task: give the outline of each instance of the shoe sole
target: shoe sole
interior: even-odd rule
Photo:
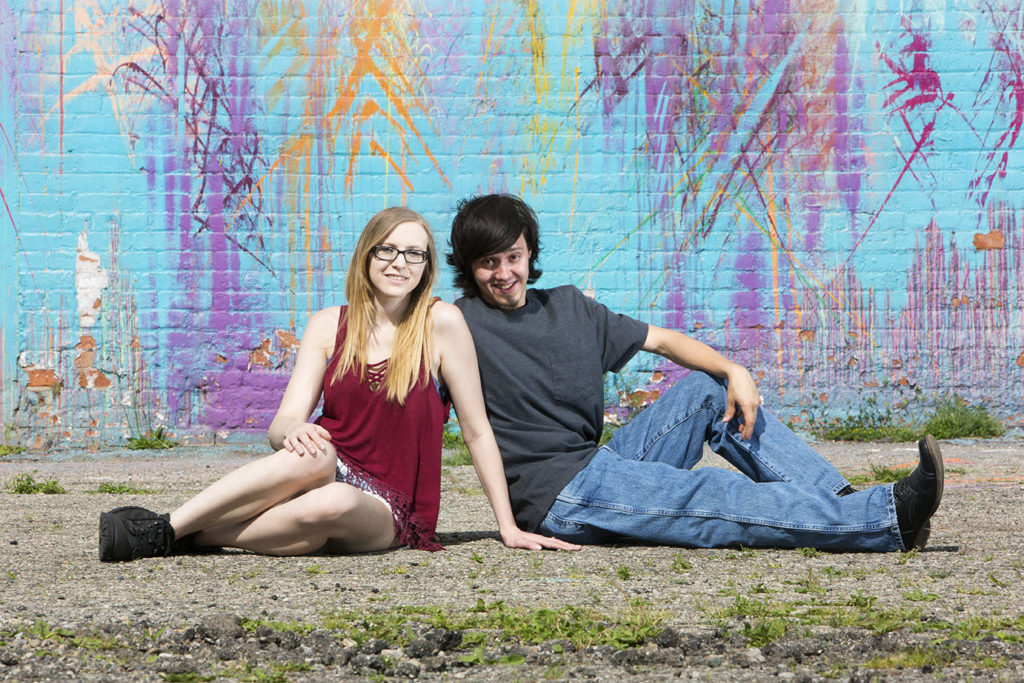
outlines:
[[[940,504],[944,487],[944,466],[939,445],[936,439],[930,435],[926,435],[923,440],[925,449],[931,461],[933,471],[934,470],[937,483],[935,500],[929,514],[929,519],[921,527],[910,546],[911,550],[925,548],[930,536],[931,529],[930,524],[930,518],[937,510]]]
[[[932,508],[929,514],[929,518],[936,512],[940,504],[943,493],[944,483],[944,466],[939,445],[936,439],[930,435],[924,437],[925,448],[931,458],[937,482],[937,486],[935,500]]]
[[[103,562],[111,562],[116,560],[112,556],[112,535],[110,525],[110,513],[100,513],[99,520],[99,560]]]
[[[924,549],[930,537],[930,521],[926,521],[916,535],[908,550],[917,550]]]

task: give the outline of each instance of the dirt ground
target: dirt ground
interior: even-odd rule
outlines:
[[[942,442],[947,470],[946,493],[927,550],[906,554],[835,554],[804,550],[700,550],[647,546],[591,547],[577,553],[511,551],[502,547],[486,500],[469,466],[445,469],[439,535],[447,550],[431,554],[405,549],[365,556],[276,558],[231,551],[106,565],[97,560],[98,512],[127,503],[167,511],[230,469],[263,453],[257,446],[179,447],[169,451],[25,454],[0,458],[0,680],[295,680],[386,678],[505,680],[713,678],[717,680],[916,680],[933,677],[980,680],[1024,680],[1024,609],[1020,600],[1024,563],[1020,548],[1024,523],[1024,444],[1018,439]],[[821,444],[816,447],[848,476],[865,473],[872,466],[913,465],[917,448],[912,444]],[[12,479],[27,472],[37,481],[56,479],[68,492],[62,495],[10,493]],[[152,493],[114,495],[94,492],[103,484],[129,484]],[[465,626],[459,616],[508,616],[506,625]],[[616,625],[619,646],[607,643]]]

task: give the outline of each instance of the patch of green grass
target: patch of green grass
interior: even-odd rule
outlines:
[[[147,431],[146,434],[133,437],[128,439],[127,448],[134,450],[159,449],[169,449],[178,445],[178,442],[171,440],[163,427],[159,427],[154,431]]]
[[[247,631],[254,632],[259,628],[264,626],[279,632],[293,632],[300,635],[306,635],[314,630],[316,626],[293,621],[286,621],[270,620],[261,618],[257,619],[242,618],[241,623],[241,627]]]
[[[26,449],[24,446],[7,444],[0,444],[0,457],[24,452]]]
[[[688,571],[692,568],[692,563],[688,561],[679,553],[675,553],[672,560],[671,567],[674,572],[681,573]]]
[[[957,395],[938,400],[930,417],[922,424],[911,424],[897,418],[888,406],[882,408],[874,398],[867,399],[858,411],[844,417],[838,417],[827,420],[818,419],[812,420],[809,426],[812,432],[824,439],[843,441],[875,441],[908,442],[916,441],[928,433],[938,439],[965,438],[989,438],[1002,436],[1006,429],[981,405],[970,405]]]
[[[442,436],[442,447],[444,451],[448,451],[450,453],[442,456],[442,465],[447,466],[463,466],[472,464],[472,459],[463,439],[460,430],[446,422]]]
[[[630,579],[632,575],[630,570],[627,566],[621,565],[616,568],[616,574],[620,580],[626,581]]]
[[[839,441],[892,441],[897,442],[914,441],[919,438],[920,431],[914,427],[897,421],[888,407],[884,408],[880,407],[875,399],[869,397],[857,412],[841,418],[837,417],[820,424],[816,423],[811,425],[812,432],[825,439]]]
[[[924,424],[924,432],[932,435],[938,439],[967,438],[988,438],[1002,436],[1005,432],[1005,428],[991,416],[983,406],[976,405],[972,406],[958,396],[954,395],[939,402],[932,417]]]
[[[908,467],[899,467],[879,466],[871,464],[869,473],[854,475],[846,478],[853,486],[872,485],[882,483],[893,483],[905,477],[910,474],[912,468]]]
[[[920,610],[912,608],[879,608],[875,606],[875,597],[858,594],[845,601],[838,603],[820,601],[817,597],[807,601],[774,601],[768,598],[758,599],[737,595],[733,603],[719,609],[702,609],[713,624],[726,628],[735,619],[743,620],[743,635],[759,645],[767,644],[769,638],[778,638],[797,627],[827,626],[833,628],[853,627],[865,629],[880,634],[904,628],[924,630],[942,628],[941,623],[922,619]]]
[[[466,611],[453,611],[431,606],[396,607],[380,612],[338,611],[323,615],[324,628],[342,630],[359,644],[376,637],[404,646],[415,637],[414,624],[426,624],[432,627],[463,631],[463,646],[470,646],[515,642],[537,644],[550,640],[567,639],[580,649],[594,645],[610,645],[621,649],[639,644],[657,636],[668,617],[668,612],[653,609],[643,600],[631,600],[628,608],[616,614],[606,614],[593,609],[574,606],[532,609],[508,606],[502,601],[487,603],[478,598],[476,606]]]
[[[785,636],[789,629],[790,623],[787,619],[774,617],[752,623],[744,622],[743,629],[743,635],[746,639],[749,647],[762,647],[767,644]]]
[[[911,648],[902,650],[889,654],[876,656],[865,664],[866,668],[875,669],[919,669],[926,666],[938,669],[957,660],[956,653],[938,646],[926,647],[915,646]]]
[[[66,494],[67,492],[59,483],[56,479],[51,478],[43,482],[37,482],[34,477],[32,473],[25,473],[15,476],[9,486],[9,490],[15,494],[35,494],[39,493],[50,494]]]
[[[931,602],[939,599],[939,595],[923,591],[919,588],[914,588],[913,590],[902,594],[905,600],[916,602]]]
[[[1010,617],[972,616],[959,622],[938,624],[936,628],[947,630],[950,638],[977,641],[992,637],[1008,642],[1017,643],[1024,642],[1024,616]]]
[[[141,495],[142,494],[151,494],[156,493],[155,489],[136,487],[130,484],[121,482],[113,483],[103,482],[96,489],[86,491],[86,493],[95,494]]]

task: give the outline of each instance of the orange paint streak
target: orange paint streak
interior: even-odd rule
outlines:
[[[376,140],[371,139],[369,143],[371,150],[387,162],[399,175],[404,185],[408,190],[412,191],[413,187],[406,175],[391,157]]]

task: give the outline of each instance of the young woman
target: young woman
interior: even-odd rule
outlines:
[[[401,207],[385,209],[369,220],[354,251],[346,281],[347,306],[323,309],[310,318],[298,351],[295,367],[268,435],[276,452],[231,472],[169,514],[160,515],[140,507],[120,507],[100,515],[99,554],[102,561],[125,561],[211,547],[234,547],[272,555],[298,555],[320,550],[342,553],[377,551],[402,545],[429,550],[441,549],[434,536],[440,496],[440,458],[443,423],[448,413],[445,395],[450,395],[478,475],[495,514],[502,539],[507,547],[535,549],[575,549],[579,546],[520,530],[513,519],[500,455],[486,417],[473,343],[462,313],[454,306],[430,298],[438,263],[429,224],[415,212]],[[313,423],[307,421],[323,395],[323,414]]]

